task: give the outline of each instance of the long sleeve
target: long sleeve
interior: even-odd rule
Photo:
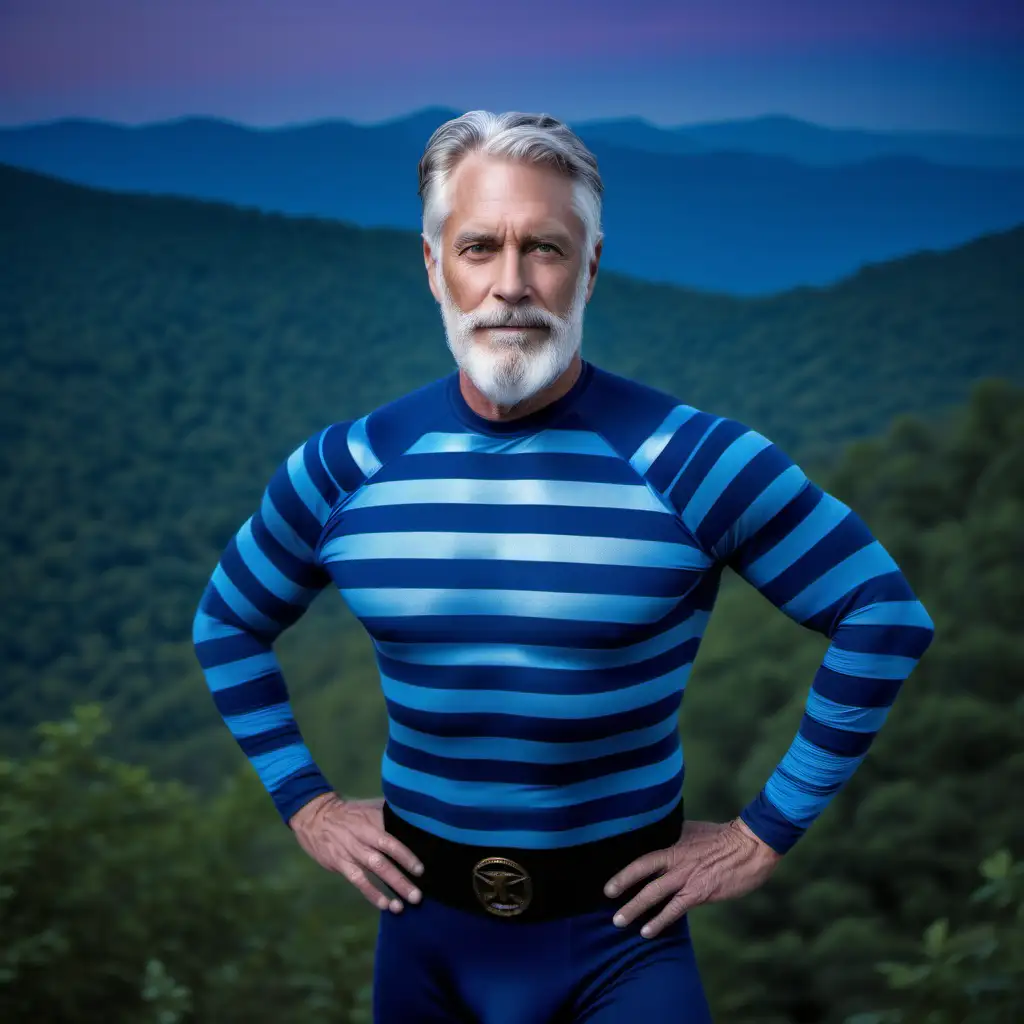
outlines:
[[[285,823],[303,804],[332,788],[315,763],[302,738],[290,704],[289,693],[272,645],[280,634],[299,619],[330,578],[315,558],[319,537],[334,504],[343,493],[324,461],[323,443],[336,424],[304,441],[273,473],[257,509],[229,541],[203,593],[193,623],[193,644],[217,709],[270,795]]]
[[[895,562],[854,511],[812,482],[782,451],[762,435],[733,420],[719,420],[709,428],[670,491],[684,524],[701,546],[723,564],[727,564],[790,618],[832,640],[812,681],[797,735],[760,793],[741,813],[742,820],[763,840],[782,854],[792,847],[856,770],[884,721],[901,686],[933,639],[934,624]]]

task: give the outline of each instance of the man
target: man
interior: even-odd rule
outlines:
[[[737,897],[760,885],[858,766],[903,681],[932,640],[933,624],[896,565],[852,510],[818,488],[768,439],[734,420],[690,407],[673,396],[611,374],[581,359],[582,322],[601,258],[601,183],[595,159],[567,127],[550,117],[473,111],[437,129],[420,163],[424,260],[458,370],[353,422],[332,423],[299,445],[272,477],[259,507],[229,543],[203,596],[193,627],[197,652],[218,708],[305,851],[327,869],[341,873],[382,911],[375,958],[374,1020],[390,1022],[709,1021],[685,913],[696,904]],[[683,763],[676,722],[682,693],[727,564],[791,618],[833,640],[812,683],[799,733],[760,794],[732,822],[682,822]],[[390,721],[382,769],[383,799],[347,800],[336,795],[301,740],[271,643],[328,583],[336,586],[373,639]],[[398,895],[389,901],[369,878],[372,873]]]

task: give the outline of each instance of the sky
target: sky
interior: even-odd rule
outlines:
[[[0,124],[15,125],[68,117],[90,117],[131,124],[206,114],[262,127],[339,117],[370,124],[429,106],[546,111],[567,122],[637,115],[662,126],[781,113],[836,127],[1024,134],[1024,0],[521,0],[502,4],[468,0],[89,0],[0,0]]]

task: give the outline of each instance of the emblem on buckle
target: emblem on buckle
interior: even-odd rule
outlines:
[[[488,857],[481,860],[474,866],[472,878],[474,892],[480,902],[487,911],[498,916],[509,917],[522,913],[530,904],[532,897],[532,879],[522,866],[509,859],[501,857]]]

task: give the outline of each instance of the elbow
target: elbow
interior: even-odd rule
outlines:
[[[193,647],[197,648],[203,640],[207,629],[204,622],[205,614],[200,606],[196,611],[192,621],[192,630],[191,635]]]
[[[209,600],[211,592],[211,583],[204,590],[196,609],[192,621],[192,639],[193,647],[197,649],[206,641],[212,639],[216,636],[216,626],[221,620],[211,613],[209,609]]]
[[[202,652],[204,645],[211,641],[220,641],[243,634],[252,639],[268,647],[272,645],[281,631],[280,628],[267,629],[248,622],[235,614],[219,595],[211,580],[207,586],[197,607],[192,620],[192,642],[202,662]]]
[[[935,634],[935,623],[925,606],[918,598],[915,611],[914,624],[915,628],[920,637],[918,658],[932,645]]]
[[[933,620],[922,604],[921,609],[924,621],[923,628],[925,628],[927,632],[927,646],[930,646],[935,636],[935,625]]]

